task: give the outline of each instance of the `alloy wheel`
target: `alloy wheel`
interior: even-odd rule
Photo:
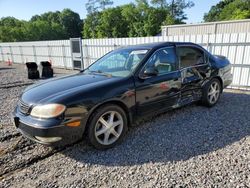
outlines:
[[[122,134],[124,123],[122,116],[119,112],[115,111],[109,111],[100,116],[95,126],[95,136],[98,142],[103,145],[109,145],[113,143],[118,140],[121,134]]]
[[[212,82],[209,88],[208,93],[208,98],[210,103],[212,104],[216,103],[219,97],[220,93],[220,87],[218,83],[216,82]]]

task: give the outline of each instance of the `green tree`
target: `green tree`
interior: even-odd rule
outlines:
[[[24,41],[28,41],[47,40],[54,40],[57,38],[62,38],[65,36],[65,32],[59,24],[55,23],[53,23],[51,24],[45,21],[41,20],[39,20],[32,22],[28,22],[28,23],[24,25],[24,30],[25,34]]]
[[[218,21],[226,20],[245,19],[250,18],[250,1],[248,0],[223,0],[216,4],[216,5],[211,7],[210,11],[204,15],[204,18],[203,18],[205,22]]]
[[[161,8],[166,10],[168,13],[168,17],[166,20],[166,23],[171,23],[173,22],[171,21],[167,21],[167,20],[172,19],[176,20],[173,23],[184,23],[183,21],[187,19],[186,15],[184,14],[184,10],[188,8],[190,8],[194,6],[194,4],[192,1],[180,0],[151,0],[151,2],[152,4],[157,6]]]
[[[117,8],[112,8],[104,10],[100,19],[100,23],[97,27],[97,36],[98,38],[111,37],[122,37],[127,35],[128,29],[126,20],[122,17],[121,7],[115,7]]]
[[[99,12],[95,12],[88,14],[87,18],[84,21],[84,25],[82,33],[84,39],[85,38],[96,38],[98,37],[97,32],[98,34],[98,27],[96,27],[100,24],[101,16],[102,14]]]
[[[166,0],[151,0],[151,2],[152,4],[157,6],[161,8],[167,8],[168,6],[168,4]]]
[[[187,19],[186,15],[184,13],[184,9],[190,8],[194,6],[194,3],[192,1],[178,0],[172,0],[170,6],[169,6],[170,8],[171,16],[176,19],[176,23],[183,23],[183,21]]]
[[[248,0],[236,0],[225,6],[225,7],[221,12],[219,18],[221,20],[230,20],[241,19],[245,19],[250,18],[250,1]]]
[[[205,13],[204,18],[203,18],[205,22],[217,21],[221,19],[219,18],[221,11],[229,4],[233,2],[235,0],[223,0],[221,1],[217,4],[216,5],[211,7],[209,12],[207,13]]]
[[[88,0],[88,1],[85,5],[86,8],[88,13],[89,14],[99,11],[105,10],[107,7],[108,6],[112,5],[113,3],[113,1],[111,0]]]
[[[14,42],[22,40],[25,34],[23,30],[23,26],[27,23],[25,21],[21,21],[15,18],[11,17],[5,17],[0,20],[0,41],[5,42],[14,41]]]
[[[127,23],[128,32],[127,33],[125,36],[126,37],[134,37],[139,36],[141,32],[139,31],[142,27],[142,25],[143,25],[141,16],[136,6],[136,5],[131,3],[131,4],[126,5],[122,6],[122,8],[121,13],[123,17]]]
[[[144,21],[144,26],[145,36],[154,36],[160,33],[161,31],[161,27],[164,22],[167,15],[167,12],[162,9],[158,9],[156,8],[150,7],[147,12],[147,15],[145,20]]]
[[[165,19],[166,15],[166,11],[162,9],[156,8],[149,5],[147,1],[143,0],[142,0],[135,2],[138,4],[130,4],[122,6],[122,15],[127,23],[128,31],[127,35],[125,35],[130,37],[147,36],[152,36],[156,35],[160,32],[162,23]]]
[[[81,31],[83,26],[83,22],[80,18],[79,14],[78,14],[74,12],[69,9],[64,9],[60,14],[60,23],[63,27],[67,35],[66,37],[68,38],[72,38],[81,37]],[[54,22],[52,23],[56,23],[58,22]]]
[[[61,12],[59,11],[53,12],[49,11],[49,12],[44,13],[40,15],[36,15],[32,17],[30,21],[32,22],[40,20],[43,21],[45,21],[51,24],[52,23],[56,23],[60,24],[60,18]]]
[[[69,9],[65,9],[61,13],[60,11],[52,12],[48,12],[40,15],[36,15],[32,17],[30,21],[24,21],[11,17],[0,18],[0,41],[7,42],[25,41],[44,40],[52,40],[67,39],[71,37],[81,37],[81,31],[83,26],[83,22],[78,14],[74,12]]]
[[[60,25],[65,32],[65,36],[62,38],[65,39],[76,37],[80,37],[83,24],[83,22],[80,18],[79,14],[72,11],[73,10],[68,9],[64,9],[62,12],[58,11],[54,12],[48,12],[40,15],[36,15],[31,18],[31,22],[38,21],[38,20],[47,22],[52,25],[53,23],[54,25],[56,24]]]
[[[161,1],[162,4],[152,6],[152,5],[148,3],[148,0],[136,0],[136,3],[132,3],[117,7],[104,10],[99,12],[97,11],[90,13],[84,21],[84,26],[82,34],[84,38],[94,38],[96,37],[100,38],[111,37],[135,37],[150,36],[154,36],[160,33],[162,24],[169,24],[182,23],[186,18],[183,10],[194,5],[189,1],[180,0],[170,1],[174,4],[167,4],[166,0]],[[170,5],[174,5],[171,8]]]

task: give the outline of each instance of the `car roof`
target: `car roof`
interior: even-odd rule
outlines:
[[[150,49],[157,48],[155,49],[167,46],[178,45],[198,45],[190,42],[155,42],[153,43],[149,43],[141,44],[133,45],[122,47],[122,49],[132,49],[130,48],[135,49]]]

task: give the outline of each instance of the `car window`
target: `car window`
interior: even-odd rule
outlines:
[[[124,67],[124,62],[126,61],[126,57],[120,54],[111,54],[110,56],[101,62],[100,61],[99,68],[104,70],[114,68],[120,68]]]
[[[157,51],[151,56],[146,65],[145,69],[149,68],[147,67],[152,67],[157,70],[159,76],[160,75],[165,74],[176,70],[176,57],[174,47],[166,47],[168,48],[164,48]]]
[[[131,49],[127,48],[129,49],[121,49],[115,50],[107,54],[88,67],[84,72],[87,73],[91,73],[95,72],[96,74],[99,73],[103,73],[119,77],[125,77],[132,73],[138,65],[143,59],[149,50],[147,49]]]
[[[177,53],[180,63],[180,68],[184,68],[197,65],[203,64],[205,63],[204,56],[204,52],[202,50],[192,47],[178,47],[177,49]]]

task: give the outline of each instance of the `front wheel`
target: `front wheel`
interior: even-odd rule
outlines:
[[[90,124],[88,130],[88,137],[90,142],[95,148],[100,149],[107,149],[112,147],[120,142],[124,136],[127,130],[127,117],[123,109],[118,106],[114,105],[105,105],[97,110],[91,117],[89,123],[90,121]]]
[[[221,91],[221,84],[219,80],[215,78],[213,79],[207,83],[203,89],[202,104],[206,106],[211,107],[215,105],[218,101],[220,97]]]

